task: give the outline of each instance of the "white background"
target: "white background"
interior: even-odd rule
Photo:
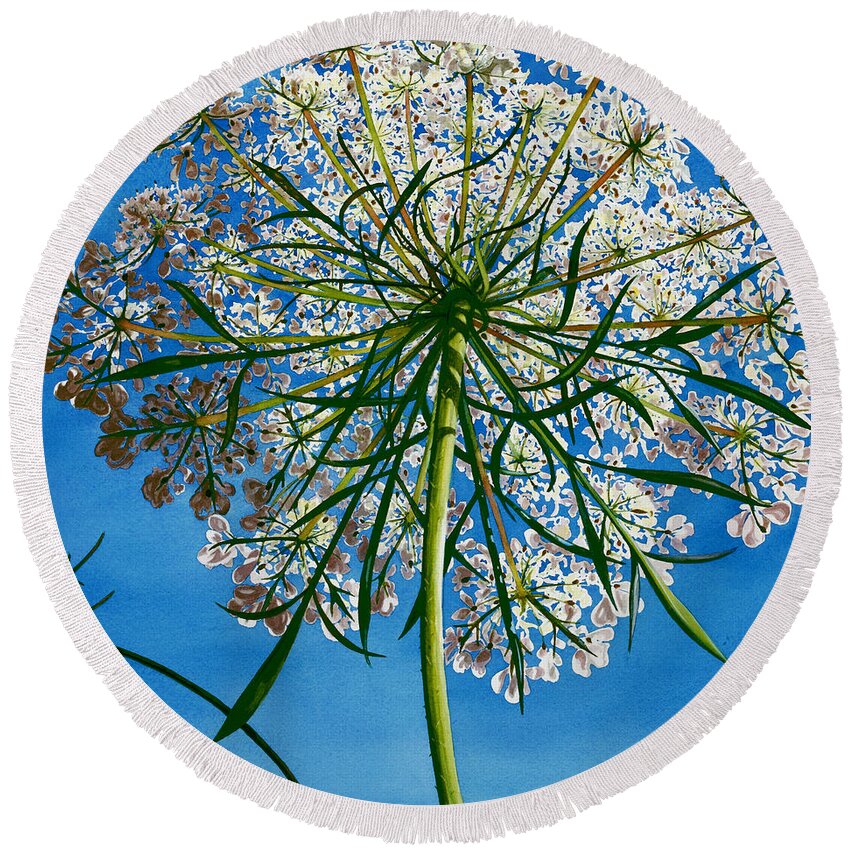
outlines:
[[[3,828],[8,847],[228,848],[245,845],[356,848],[380,846],[377,840],[334,835],[239,800],[202,781],[133,723],[76,652],[48,603],[20,531],[5,448],[0,455],[3,570],[0,624],[3,698],[0,702]],[[2,298],[0,342],[4,389],[16,323],[42,248],[74,191],[117,140],[158,103],[230,57],[320,20],[379,9],[405,8],[409,2],[342,2],[308,3],[218,0],[127,3],[78,1],[70,3],[19,2],[4,12],[2,143]],[[657,2],[552,3],[491,1],[478,7],[444,0],[431,7],[516,15],[581,37],[650,71],[725,127],[755,163],[803,235],[832,308],[845,364],[850,362],[848,151],[846,27],[833,3]],[[581,847],[624,841],[631,848],[717,848],[846,846],[848,738],[848,495],[846,489],[810,595],[793,629],[745,699],[705,741],[650,780],[575,819],[533,834],[492,842],[500,850],[534,842]],[[8,423],[2,415],[2,444],[8,446]]]

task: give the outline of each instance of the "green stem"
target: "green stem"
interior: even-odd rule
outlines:
[[[567,286],[573,285],[609,272],[618,271],[646,262],[682,249],[686,249],[709,240],[713,237],[747,224],[753,221],[753,216],[749,214],[730,223],[712,230],[666,246],[657,250],[606,266],[602,269],[593,269],[579,274],[572,278],[559,278],[547,284],[533,289],[526,287],[519,291],[519,297],[534,297]],[[515,267],[534,252],[533,246],[522,251],[499,273],[499,278],[505,278],[508,270]],[[510,285],[510,281],[498,284],[492,292],[498,292]],[[515,293],[505,303],[517,297]]]
[[[463,160],[464,169],[462,177],[462,187],[459,212],[459,221],[460,243],[465,235],[470,183],[470,175],[469,167],[471,162],[474,127],[474,91],[472,74],[468,72],[465,76],[466,103],[465,116],[464,151]]]
[[[448,505],[454,463],[468,326],[468,306],[459,301],[449,313],[449,327],[442,358],[433,418],[434,436],[429,468],[423,547],[422,588],[424,603],[420,624],[420,648],[426,719],[433,767],[440,804],[463,803],[456,767],[445,672],[443,615],[442,611],[446,540],[448,532]]]

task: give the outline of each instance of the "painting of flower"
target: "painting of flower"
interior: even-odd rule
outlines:
[[[526,53],[455,42],[401,41],[347,47],[277,69],[210,104],[155,147],[106,208],[67,279],[46,360],[45,437],[54,502],[68,505],[61,528],[69,549],[99,524],[106,537],[96,573],[116,589],[113,599],[90,599],[129,661],[171,683],[175,708],[188,693],[218,714],[197,724],[227,747],[244,734],[293,782],[291,719],[278,709],[301,687],[324,701],[323,734],[308,735],[316,787],[396,802],[458,803],[536,788],[602,760],[661,724],[721,667],[755,616],[782,564],[806,490],[810,401],[803,335],[782,269],[758,223],[728,182],[694,145],[627,94],[577,69]],[[428,776],[400,766],[393,787],[333,784],[348,748],[385,763],[394,741],[427,762]],[[508,736],[545,735],[533,765],[510,780],[492,770],[493,722]],[[86,486],[83,469],[115,496],[108,512],[80,521],[73,487]],[[402,737],[386,700],[400,689],[413,694]],[[129,598],[159,599],[154,641]],[[620,723],[604,752],[582,737],[585,714],[598,731]],[[164,555],[147,573],[134,565],[147,544]],[[199,677],[215,678],[227,690],[227,701],[199,685]],[[536,700],[556,709],[557,723],[533,713]],[[146,639],[158,657],[129,646],[133,637]],[[374,682],[396,669],[382,699]],[[643,713],[654,687],[669,692]],[[638,665],[652,658],[652,685]]]

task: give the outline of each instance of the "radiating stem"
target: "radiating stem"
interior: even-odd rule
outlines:
[[[470,183],[470,174],[469,167],[471,163],[472,148],[474,129],[474,94],[472,73],[465,75],[466,106],[465,111],[464,156],[464,170],[462,177],[462,187],[459,212],[459,228],[462,240],[465,231]]]
[[[559,277],[545,285],[533,289],[525,288],[510,294],[509,301],[519,297],[531,297],[543,294],[596,277],[600,274],[623,270],[657,258],[707,241],[713,237],[745,225],[753,221],[752,215],[746,215],[730,223],[661,248],[600,269],[596,269],[581,273],[573,278]],[[514,267],[533,254],[533,246],[524,250],[510,261],[509,266]],[[504,282],[496,287],[494,291],[498,292],[507,288],[511,282]]]
[[[448,507],[454,463],[468,326],[468,306],[459,301],[449,313],[449,327],[442,358],[433,418],[434,437],[429,468],[423,547],[422,576],[422,592],[424,604],[420,621],[420,651],[426,719],[432,760],[438,797],[441,804],[463,803],[456,768],[445,673],[443,615],[442,611],[446,540],[448,533]]]
[[[201,113],[200,117],[209,130],[221,144],[255,181],[270,193],[284,209],[293,210],[297,207],[291,200],[277,190],[250,162],[246,157],[241,154],[218,128],[210,117],[205,113]],[[304,221],[305,225],[334,245],[340,246],[342,243],[326,233],[307,217]]]
[[[571,137],[576,125],[580,119],[601,81],[595,76],[588,85],[586,90],[577,107],[574,111],[558,143],[549,158],[546,164],[519,213],[518,218],[523,217],[539,194],[554,167]]]
[[[353,48],[349,48],[347,52],[362,110],[378,160],[383,170],[383,174],[395,201],[399,201],[400,193],[394,175],[393,169],[387,157],[369,101],[357,60],[356,54]],[[414,245],[420,255],[425,255],[425,250],[406,207],[402,206],[400,214],[411,236]],[[441,288],[439,276],[434,273],[430,265],[426,263],[426,272],[429,276],[433,285],[437,288]],[[413,138],[410,139],[411,150],[413,150]],[[409,109],[409,92],[407,92],[407,101]]]
[[[520,138],[504,185],[498,205],[492,219],[496,223],[502,223],[502,213],[504,209],[511,191],[518,168],[522,159],[533,118],[533,114],[529,111],[524,120]]]
[[[616,174],[632,155],[631,149],[626,149],[609,166],[585,191],[545,232],[544,238],[548,239],[564,226],[582,206]]]
[[[529,210],[545,184],[553,168],[560,158],[577,124],[600,83],[599,79],[594,77],[589,84],[581,100],[572,115],[564,130],[560,139],[549,157],[545,166],[525,199],[519,212],[515,214],[516,208],[522,198],[518,195],[507,217],[507,221],[521,220]],[[509,235],[499,242],[494,250],[488,253],[494,257],[500,254],[510,240]]]
[[[475,463],[482,486],[490,508],[490,512],[498,531],[506,561],[512,573],[515,583],[516,591],[521,594],[524,589],[522,579],[518,571],[500,509],[497,501],[478,445],[474,444],[468,448]]]
[[[412,107],[410,93],[408,89],[405,93],[405,118],[407,133],[410,163],[414,173],[418,172],[420,167],[415,145],[415,137],[412,119]],[[424,224],[434,241],[436,241],[436,231],[432,221],[427,198],[423,198],[421,203]]]
[[[339,175],[351,192],[356,192],[359,188],[357,183],[351,176],[323,134],[315,119],[309,110],[305,110],[304,115],[306,121],[310,127],[324,152],[333,165]],[[394,249],[399,259],[416,279],[426,288],[428,283],[400,243],[392,236],[387,236],[387,241]],[[362,194],[357,197],[360,204],[378,230],[382,228],[384,222],[366,197]],[[387,169],[384,173],[385,180],[389,174],[391,179],[391,172]],[[379,138],[375,144],[380,143]]]

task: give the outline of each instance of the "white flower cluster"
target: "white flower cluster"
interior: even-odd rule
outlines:
[[[620,620],[632,621],[642,605],[635,577],[663,596],[700,525],[679,503],[688,490],[701,493],[707,510],[722,511],[729,535],[754,548],[802,502],[806,479],[808,388],[800,326],[781,270],[749,210],[682,137],[626,94],[569,68],[512,51],[459,43],[397,42],[346,48],[285,67],[208,107],[158,147],[150,162],[163,161],[168,185],[146,187],[118,205],[119,224],[111,244],[88,242],[63,298],[47,368],[68,370],[55,395],[104,418],[97,450],[114,467],[127,467],[149,450],[163,463],[148,474],[142,492],[158,507],[190,487],[192,508],[210,524],[200,562],[234,570],[230,611],[243,626],[261,622],[277,637],[299,622],[319,622],[328,638],[348,644],[370,616],[410,610],[399,584],[419,576],[441,339],[454,306],[462,301],[468,324],[457,453],[448,512],[448,579],[458,600],[445,635],[445,660],[455,671],[490,676],[493,690],[518,703],[536,680],[557,681],[565,655],[581,677],[608,663],[608,648]],[[235,534],[227,517],[238,479],[250,511]]]

